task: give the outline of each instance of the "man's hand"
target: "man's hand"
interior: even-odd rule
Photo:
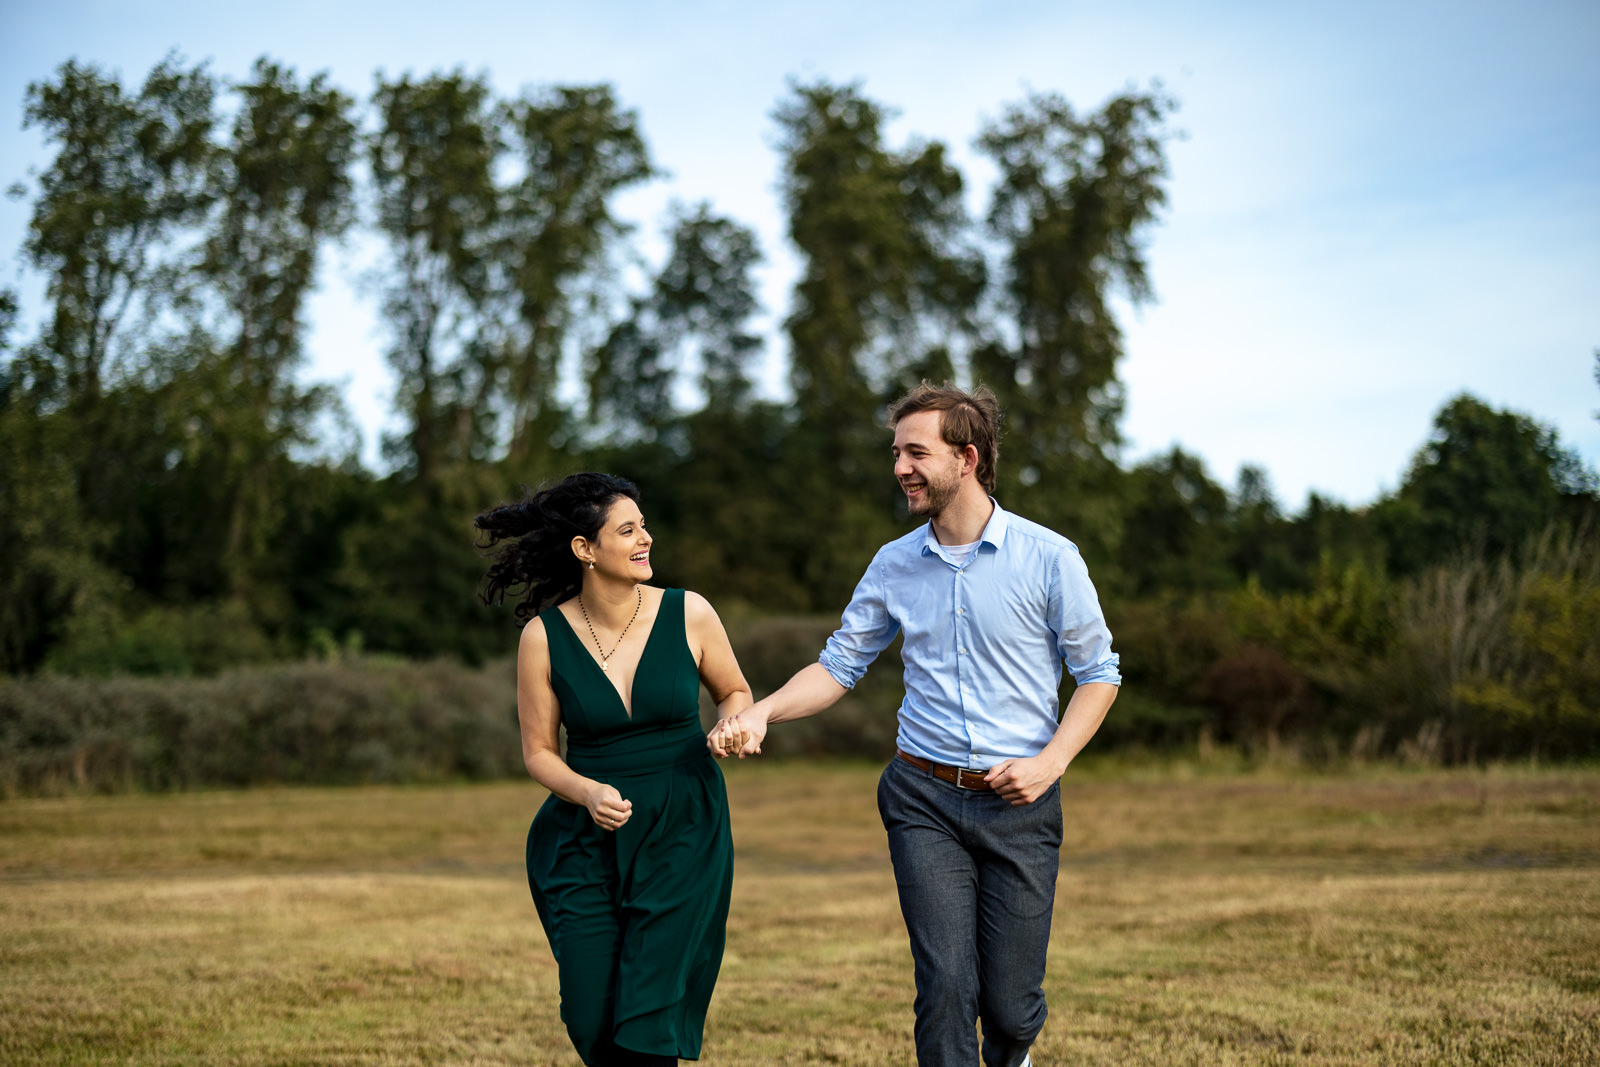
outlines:
[[[985,778],[999,795],[1015,806],[1030,804],[1044,794],[1062,775],[1064,768],[1056,765],[1047,755],[1006,760],[990,768]]]

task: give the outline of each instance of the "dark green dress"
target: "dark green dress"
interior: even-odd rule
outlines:
[[[723,778],[706,746],[699,716],[699,674],[686,640],[683,590],[666,590],[635,676],[631,719],[613,685],[556,607],[542,613],[550,651],[551,677],[568,737],[566,762],[575,772],[612,785],[633,805],[629,820],[615,832],[599,829],[584,806],[550,796],[533,821],[527,842],[527,872],[534,901],[558,964],[562,1021],[585,1064],[606,1060],[613,1044],[642,1053],[698,1059],[707,1010],[723,953],[733,868],[733,855]]]

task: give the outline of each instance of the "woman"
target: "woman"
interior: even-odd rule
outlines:
[[[698,688],[703,682],[724,719],[751,704],[751,695],[718,617],[706,600],[693,592],[649,587],[651,545],[632,482],[588,472],[477,517],[481,548],[494,550],[482,595],[485,603],[503,603],[506,593],[521,591],[516,615],[525,620],[518,655],[518,711],[526,769],[551,795],[532,822],[527,845],[527,871],[534,902],[558,964],[562,1020],[585,1065],[667,1064],[699,1057],[706,1012],[722,956],[732,874],[732,849],[723,779],[706,746],[699,720]],[[568,734],[565,760],[558,737],[563,724]]]

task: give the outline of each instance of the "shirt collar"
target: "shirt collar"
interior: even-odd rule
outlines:
[[[1010,519],[1009,515],[991,495],[990,500],[993,505],[993,511],[979,538],[979,544],[988,543],[998,550],[1003,546]],[[925,554],[938,554],[940,546],[930,520],[925,526],[925,536],[921,551]]]

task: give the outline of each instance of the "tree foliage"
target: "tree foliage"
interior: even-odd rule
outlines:
[[[751,273],[761,256],[753,233],[735,221],[714,215],[706,203],[691,210],[679,208],[669,223],[670,251],[648,294],[632,299],[629,315],[614,326],[596,352],[587,375],[591,416],[613,441],[648,443],[658,441],[679,416],[673,392],[691,367],[699,368],[695,379],[706,410],[726,416],[746,407],[751,389],[747,366],[761,342],[747,327],[758,306]]]
[[[847,596],[871,550],[888,535],[892,484],[883,477],[882,411],[885,401],[919,378],[951,376],[950,344],[969,328],[983,285],[983,265],[966,232],[962,180],[939,143],[914,143],[898,153],[884,144],[885,110],[854,86],[796,85],[774,114],[781,132],[782,186],[790,237],[803,262],[786,325],[790,343],[790,375],[797,417],[795,458],[786,471],[786,492],[826,511],[831,521],[815,530],[802,581],[825,601]]]
[[[1136,306],[1154,295],[1142,246],[1146,231],[1166,202],[1165,120],[1174,107],[1169,98],[1155,92],[1119,94],[1098,111],[1082,117],[1058,94],[1034,94],[985,128],[978,142],[1001,173],[986,222],[1004,253],[1003,284],[995,299],[1006,321],[1002,335],[978,351],[974,372],[995,389],[1007,413],[1009,457],[1001,485],[1018,507],[1048,524],[1068,528],[1097,548],[1110,548],[1118,536],[1112,496],[1124,395],[1117,371],[1123,340],[1111,302],[1120,291]]]
[[[152,297],[164,267],[172,266],[174,232],[198,219],[214,195],[211,174],[214,79],[201,67],[185,68],[171,56],[153,70],[137,94],[128,93],[115,78],[94,67],[67,61],[54,81],[29,85],[24,110],[24,127],[38,127],[57,155],[38,179],[39,188],[23,250],[29,263],[46,276],[50,313],[41,349],[40,382],[58,402],[85,405],[100,397],[119,331],[139,297]]]
[[[306,306],[323,241],[346,230],[354,214],[353,166],[358,134],[350,113],[353,103],[318,74],[302,87],[292,72],[262,58],[254,67],[251,80],[238,86],[239,106],[229,140],[216,151],[217,206],[198,272],[225,312],[221,349],[207,361],[208,385],[224,396],[194,406],[206,424],[208,448],[190,450],[195,476],[223,489],[221,558],[214,562],[226,573],[229,593],[242,599],[258,599],[284,517],[280,508],[293,475],[288,459],[292,447],[312,444],[314,419],[334,402],[327,388],[302,388],[295,375],[301,361]]]
[[[1389,544],[1391,565],[1400,573],[1413,573],[1431,562],[1467,548],[1495,556],[1517,549],[1530,534],[1593,503],[1596,479],[1573,453],[1562,449],[1553,430],[1522,414],[1495,410],[1473,396],[1461,395],[1448,402],[1435,418],[1432,436],[1414,458],[1398,492],[1377,511]]]
[[[503,196],[504,227],[498,238],[515,303],[519,333],[510,348],[504,399],[510,419],[509,459],[524,463],[542,454],[541,431],[547,438],[553,426],[545,416],[552,408],[564,354],[573,331],[602,300],[592,286],[606,277],[609,245],[628,231],[611,207],[618,192],[655,174],[634,114],[621,108],[607,85],[556,89],[512,102],[504,111],[506,122],[514,132],[516,155],[523,175]]]
[[[791,345],[791,373],[796,405],[804,421],[820,430],[830,458],[843,459],[859,438],[864,419],[919,366],[948,346],[951,332],[963,326],[977,304],[983,280],[982,261],[966,244],[962,175],[947,163],[942,144],[914,144],[897,153],[883,144],[884,109],[852,86],[799,85],[774,114],[782,133],[783,193],[789,217],[789,233],[804,263],[787,324]]]
[[[494,369],[487,356],[485,311],[490,291],[490,242],[498,207],[492,172],[498,148],[490,125],[490,93],[485,81],[456,72],[413,81],[409,75],[391,83],[380,79],[372,101],[380,126],[367,144],[375,189],[378,225],[393,250],[395,266],[388,279],[384,307],[393,338],[389,351],[408,428],[404,441],[390,441],[388,454],[414,473],[423,487],[432,490],[450,467],[484,451],[475,447],[489,429],[481,424],[481,407],[472,398],[486,396],[494,387]]]

